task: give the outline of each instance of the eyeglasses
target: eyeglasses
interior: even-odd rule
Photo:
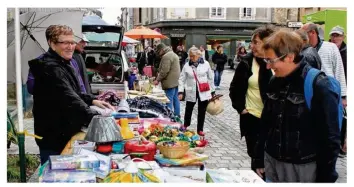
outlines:
[[[283,55],[277,58],[273,59],[269,59],[265,58],[263,59],[265,63],[270,64],[274,63],[285,57],[287,54]]]
[[[75,45],[78,43],[74,41],[59,41],[55,43],[63,44],[64,46]]]

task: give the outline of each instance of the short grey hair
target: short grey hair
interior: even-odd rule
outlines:
[[[191,47],[188,51],[188,56],[191,52],[193,55],[202,55],[202,52],[196,47]]]

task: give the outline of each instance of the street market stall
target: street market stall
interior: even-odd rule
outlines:
[[[50,156],[49,161],[41,167],[38,174],[40,182],[45,183],[59,182],[110,183],[161,183],[184,182],[202,183],[221,182],[238,182],[251,183],[264,182],[253,172],[247,172],[232,170],[221,170],[209,169],[205,163],[208,158],[204,151],[208,143],[205,137],[199,136],[196,132],[184,129],[182,124],[178,122],[174,122],[174,118],[173,114],[165,104],[147,97],[140,97],[128,100],[120,100],[116,111],[107,115],[95,116],[87,128],[73,137],[68,143],[61,154]],[[146,118],[140,111],[159,113],[159,116]]]

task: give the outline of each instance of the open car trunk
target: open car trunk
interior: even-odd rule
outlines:
[[[121,49],[121,44],[123,37],[123,31],[122,27],[118,26],[108,25],[83,25],[82,28],[83,35],[90,41],[85,48],[85,54],[83,55],[85,60],[91,86],[93,94],[98,94],[101,90],[103,91],[109,89],[119,90],[124,89],[123,83],[127,75],[128,65],[127,58],[125,54]]]

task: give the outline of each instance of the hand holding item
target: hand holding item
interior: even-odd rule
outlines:
[[[178,99],[181,101],[183,98],[183,94],[181,92],[178,96]]]
[[[158,85],[159,83],[160,82],[156,80],[152,83],[155,85]]]
[[[93,99],[92,104],[103,109],[107,108],[113,110],[113,111],[115,110],[113,106],[112,107],[109,103],[102,101],[98,100],[94,100]]]

